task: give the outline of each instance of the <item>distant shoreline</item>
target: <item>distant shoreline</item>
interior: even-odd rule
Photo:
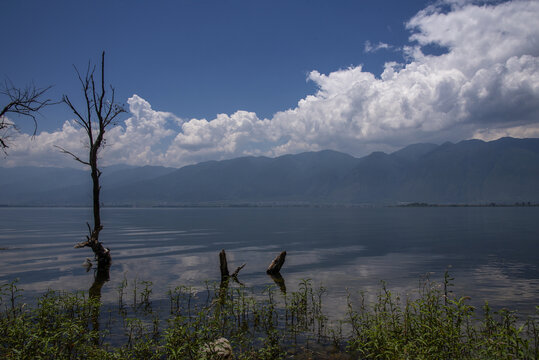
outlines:
[[[441,204],[419,203],[415,202],[416,203],[393,205],[390,207],[538,207],[539,203],[523,202],[518,202],[511,204],[490,202],[492,203],[470,204]]]
[[[163,208],[385,208],[389,207],[404,208],[433,207],[477,207],[481,208],[486,207],[539,207],[539,203],[526,202],[506,203],[494,203],[496,202],[473,204],[440,204],[434,203],[412,202],[414,203],[392,204],[365,204],[325,203],[314,204],[310,203],[201,203],[179,204],[122,204],[112,205],[102,204],[103,208],[107,208],[111,209],[118,208],[140,209]],[[0,204],[0,208],[92,208],[88,205],[68,205],[54,204],[32,205],[20,205]]]

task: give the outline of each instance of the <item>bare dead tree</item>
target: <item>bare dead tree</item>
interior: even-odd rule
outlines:
[[[99,234],[103,228],[100,215],[100,181],[101,172],[98,165],[98,155],[105,141],[104,135],[108,128],[118,116],[126,111],[123,106],[115,102],[115,89],[111,86],[105,86],[105,52],[103,52],[101,60],[100,83],[96,84],[95,75],[96,68],[89,63],[84,77],[75,66],[75,70],[81,85],[84,99],[84,105],[82,109],[78,109],[72,102],[68,95],[64,95],[62,100],[71,110],[75,116],[74,122],[86,131],[89,151],[88,160],[84,160],[72,152],[57,146],[62,152],[72,156],[75,160],[91,169],[93,204],[93,215],[94,221],[93,228],[87,223],[89,234],[86,241],[77,244],[74,248],[90,247],[93,251],[99,267],[109,266],[111,262],[110,249],[104,247],[99,240]]]
[[[0,112],[0,149],[5,153],[9,146],[7,140],[10,130],[18,130],[15,123],[7,119],[7,114],[15,114],[31,118],[34,124],[34,131],[33,135],[35,135],[37,130],[37,124],[36,115],[43,107],[54,104],[51,100],[44,98],[45,93],[52,87],[38,88],[32,84],[23,89],[15,87],[10,81],[6,80],[3,87],[0,90],[0,94],[7,98],[8,103],[4,106]]]

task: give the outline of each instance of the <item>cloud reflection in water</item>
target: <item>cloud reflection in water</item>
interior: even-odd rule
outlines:
[[[112,251],[113,261],[110,280],[103,288],[103,302],[117,302],[117,288],[126,276],[130,284],[134,279],[153,281],[152,299],[165,299],[167,290],[179,285],[190,285],[202,288],[205,280],[218,281],[220,276],[218,254],[222,247],[226,249],[231,271],[243,263],[247,264],[240,274],[241,281],[247,286],[261,289],[274,283],[265,273],[266,267],[281,250],[287,250],[287,259],[282,271],[288,290],[295,290],[302,279],[312,278],[315,286],[322,285],[327,288],[326,309],[333,314],[343,313],[348,288],[354,294],[364,290],[370,300],[379,292],[381,280],[385,280],[392,291],[400,294],[402,298],[414,295],[424,274],[430,273],[431,280],[441,281],[448,265],[457,285],[452,289],[456,294],[471,295],[473,305],[479,306],[486,300],[496,307],[507,306],[528,314],[533,313],[539,293],[538,258],[534,249],[539,226],[534,219],[539,218],[539,209],[483,209],[339,209],[322,208],[224,209],[106,209],[106,226],[101,238]],[[20,287],[31,293],[41,293],[49,288],[68,290],[88,290],[93,281],[92,271],[87,273],[81,265],[86,257],[93,257],[90,249],[73,249],[73,245],[85,235],[79,223],[85,220],[79,211],[40,209],[28,209],[31,213],[52,212],[50,216],[37,216],[32,226],[42,230],[38,233],[24,228],[29,224],[13,221],[18,216],[28,215],[22,209],[10,214],[11,209],[0,209],[0,229],[4,229],[0,235],[0,247],[9,249],[0,251],[0,282],[8,282],[20,277]],[[514,236],[518,229],[527,229]]]

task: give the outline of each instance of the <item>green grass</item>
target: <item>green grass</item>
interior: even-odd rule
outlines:
[[[42,295],[32,307],[24,303],[16,282],[2,285],[0,295],[0,357],[10,359],[191,359],[218,358],[204,353],[210,343],[222,337],[227,338],[233,349],[235,359],[502,359],[539,359],[538,316],[519,320],[514,312],[504,309],[494,312],[486,302],[481,310],[470,306],[466,297],[456,297],[449,291],[452,280],[447,273],[442,284],[426,281],[413,299],[402,299],[382,284],[375,301],[368,303],[362,293],[354,303],[349,295],[347,309],[341,319],[329,321],[323,310],[323,300],[327,291],[322,287],[314,288],[310,280],[303,280],[296,291],[283,294],[271,286],[258,293],[235,283],[205,283],[205,291],[196,291],[190,287],[180,286],[169,290],[167,309],[153,310],[151,282],[124,280],[118,288],[118,304],[113,306],[102,306],[97,297],[90,298],[87,294],[50,291]]]

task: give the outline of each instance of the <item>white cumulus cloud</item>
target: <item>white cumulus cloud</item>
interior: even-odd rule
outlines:
[[[474,137],[493,140],[496,136],[538,136],[539,124],[539,1],[519,0],[503,2],[481,2],[458,0],[438,1],[417,14],[405,25],[410,32],[410,43],[402,49],[408,58],[406,63],[388,62],[379,78],[358,65],[324,74],[314,70],[307,77],[319,87],[316,92],[300,100],[295,108],[279,112],[269,119],[260,119],[254,112],[238,111],[232,114],[219,114],[213,119],[181,119],[169,113],[153,110],[148,102],[134,94],[128,101],[131,117],[108,132],[108,145],[102,155],[107,161],[140,165],[149,164],[180,166],[205,160],[230,158],[245,155],[273,155],[329,148],[357,155],[364,155],[373,150],[390,151],[414,142],[458,140]],[[50,152],[53,143],[68,148],[80,149],[84,135],[70,121],[55,133],[39,133],[32,142],[28,135],[20,134],[14,143],[7,161],[14,164],[47,162],[52,165],[61,163],[59,154]],[[391,47],[386,44],[365,43],[365,51],[370,52]],[[430,55],[422,50],[431,44],[445,50],[440,55]]]
[[[117,126],[111,129],[107,135],[107,144],[111,144],[104,149],[103,154],[104,159],[114,159],[115,162],[122,163],[144,165],[155,163],[164,164],[163,155],[167,145],[176,133],[182,120],[171,113],[153,110],[148,102],[137,95],[134,95],[127,100],[131,116],[125,121],[124,126]]]
[[[182,120],[170,113],[153,110],[148,102],[136,95],[134,95],[127,100],[131,116],[120,125],[112,127],[105,133],[106,142],[100,154],[105,164],[121,163],[134,165],[163,164],[163,154],[167,147],[167,140],[172,140]],[[85,131],[73,121],[65,121],[61,129],[54,132],[43,132],[33,137],[25,133],[13,134],[10,148],[8,150],[8,156],[4,158],[4,164],[8,166],[21,165],[46,166],[79,166],[69,155],[60,152],[59,147],[71,152],[84,161],[88,156],[88,140]]]
[[[374,45],[369,41],[367,40],[365,43],[364,47],[364,51],[367,53],[371,53],[376,52],[380,50],[388,50],[393,48],[394,47],[386,43],[380,42],[379,43]]]

